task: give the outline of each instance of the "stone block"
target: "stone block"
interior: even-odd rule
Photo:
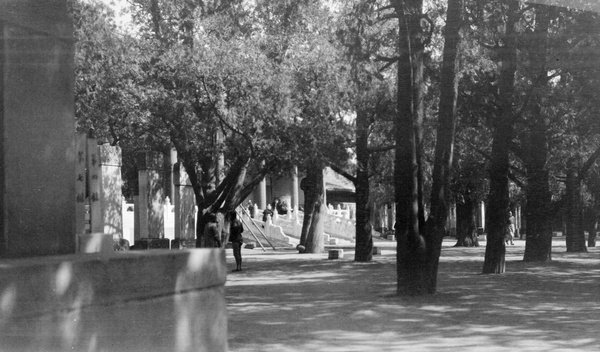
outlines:
[[[386,234],[386,239],[389,240],[393,240],[391,241],[395,240],[395,235],[388,234],[387,236]]]
[[[328,259],[342,259],[344,258],[344,254],[343,249],[333,249],[328,251]]]
[[[196,239],[175,239],[171,240],[171,249],[181,249],[196,248]]]
[[[0,261],[0,290],[2,294],[2,313],[0,321],[0,351],[212,351],[227,352],[227,316],[224,289],[227,272],[225,252],[217,249],[194,249],[187,251],[170,251],[116,252],[108,254],[69,255]]]
[[[328,242],[330,246],[331,245],[338,245],[339,243],[339,239],[337,238],[330,238]]]
[[[381,255],[382,253],[382,251],[380,247],[373,247],[373,253],[371,254],[376,255]]]
[[[74,95],[73,28],[65,0],[32,1],[0,0],[0,120],[2,135],[0,178],[0,213],[2,217],[0,224],[0,257],[12,258],[49,255],[72,254],[77,250],[76,233],[78,229],[76,217],[78,200],[81,194],[76,193],[77,161],[79,156],[76,147],[74,128]]]
[[[167,238],[142,238],[135,241],[133,249],[139,250],[152,249],[170,249],[170,240]]]
[[[93,234],[78,235],[78,253],[103,253],[110,252],[114,251],[114,242],[113,235],[106,234],[102,233],[91,233]]]
[[[112,146],[105,144],[99,146],[99,156],[101,165],[111,166],[115,166],[119,167],[122,166],[122,157],[121,148],[117,146]]]

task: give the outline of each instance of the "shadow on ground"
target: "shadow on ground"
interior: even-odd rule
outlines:
[[[563,241],[554,246],[553,261],[546,264],[522,263],[523,243],[507,250],[507,273],[502,275],[480,275],[485,247],[473,248],[444,247],[438,278],[438,293],[432,296],[408,298],[396,297],[395,254],[390,249],[370,263],[357,263],[350,260],[327,260],[325,255],[301,255],[291,252],[269,255],[257,254],[256,250],[244,252],[246,271],[229,275],[226,290],[229,318],[229,346],[231,351],[465,351],[596,351],[600,349],[600,266],[599,251],[594,248],[584,254],[566,254]],[[346,258],[353,258],[353,253],[346,253]],[[234,261],[228,252],[228,263]]]

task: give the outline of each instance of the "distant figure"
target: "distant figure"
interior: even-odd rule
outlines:
[[[244,230],[243,226],[241,222],[237,217],[237,213],[234,211],[230,211],[230,234],[229,241],[232,243],[233,253],[236,263],[236,269],[232,270],[235,272],[242,271],[242,262],[241,249],[243,242],[243,238],[242,234]]]
[[[117,238],[119,237],[115,238],[117,239],[113,238],[114,242],[114,251],[123,251],[130,250],[130,245],[128,240],[121,238]]]
[[[506,244],[511,243],[509,244],[514,245],[513,238],[514,240],[515,230],[516,230],[515,225],[515,219],[511,211],[509,211],[508,214],[508,222],[507,237],[505,240]]]
[[[256,218],[256,210],[257,210],[255,205],[253,204],[251,200],[248,200],[248,210],[252,219]]]
[[[218,230],[217,218],[215,213],[208,213],[207,216],[207,223],[204,228],[203,235],[205,239],[205,246],[210,248],[211,247],[221,247],[220,234]]]
[[[274,211],[278,211],[279,205],[280,207],[280,202],[279,198],[275,198],[271,205],[271,209]]]
[[[278,208],[276,209],[279,215],[286,215],[288,212],[288,207],[285,201],[283,201],[278,204]]]
[[[270,205],[267,205],[267,207],[263,212],[263,217],[262,221],[266,223],[268,218],[268,216],[273,216],[273,212]]]

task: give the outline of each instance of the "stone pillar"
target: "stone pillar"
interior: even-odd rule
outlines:
[[[299,203],[299,188],[298,171],[298,167],[294,166],[292,170],[292,204],[290,204],[290,209],[294,209],[295,210],[299,209],[300,204]]]
[[[163,186],[164,180],[164,158],[161,153],[151,152],[140,152],[137,159],[138,163],[139,195],[138,202],[135,207],[139,221],[139,241],[136,237],[135,249],[160,248],[169,248],[169,240],[164,238],[164,211],[163,207],[165,198]]]
[[[74,115],[73,79],[74,75],[72,24],[67,11],[66,1],[54,0],[42,1],[0,0],[0,122],[1,126],[0,149],[0,257],[20,257],[74,253],[76,249],[77,209],[76,176],[77,146],[73,127]]]
[[[85,142],[87,173],[87,202],[89,206],[90,233],[78,233],[78,241],[77,250],[84,253],[99,252],[113,252],[114,244],[113,239],[122,237],[122,182],[120,170],[120,148],[107,146],[100,147],[95,139],[87,138]]]
[[[394,230],[393,225],[394,227],[395,218],[395,214],[393,210],[393,205],[395,204],[389,204],[389,203],[386,205],[387,209],[387,229],[390,230]]]
[[[259,209],[263,210],[266,208],[267,204],[267,195],[266,178],[260,182],[259,187],[259,204],[258,202]]]
[[[192,248],[196,247],[195,233],[196,223],[195,217],[196,209],[195,194],[188,175],[180,163],[176,163],[173,168],[174,189],[175,225],[175,238],[172,242],[171,248],[175,249],[182,248]]]
[[[122,209],[123,205],[122,186],[123,185],[121,171],[121,150],[118,146],[102,145],[99,146],[101,171],[100,194],[103,222],[104,224],[103,233],[114,237],[123,238],[123,226]]]
[[[139,194],[133,196],[134,206],[134,243],[142,238],[141,237],[141,229],[140,231],[141,225],[140,227],[141,219],[139,203],[140,205],[140,199]]]
[[[76,148],[77,152],[76,163],[76,182],[75,186],[76,194],[76,211],[75,215],[76,219],[76,236],[82,236],[86,234],[86,212],[85,208],[86,200],[87,180],[86,167],[87,157],[86,159],[87,138],[85,134],[79,134],[76,138]]]
[[[483,230],[484,233],[486,231],[485,226],[486,217],[485,210],[485,202],[481,201],[483,202],[480,202],[481,216],[481,227]]]
[[[322,171],[323,173],[323,203],[321,204],[326,205],[327,205],[327,190],[326,177],[327,175],[325,167]]]
[[[174,187],[175,183],[174,174],[174,165],[178,161],[177,157],[177,153],[175,149],[170,149],[168,156],[165,160],[165,174],[164,172],[165,178],[165,185],[164,183],[165,190],[165,194],[169,199],[174,200],[175,195],[175,191]]]
[[[101,169],[99,148],[96,139],[88,138],[86,144],[87,144],[86,149],[87,158],[86,162],[87,168],[88,197],[90,224],[90,233],[103,233],[104,229],[104,221],[102,213],[101,196]]]

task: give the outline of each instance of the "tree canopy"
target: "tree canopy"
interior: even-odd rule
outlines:
[[[365,227],[370,204],[396,202],[400,293],[434,292],[439,242],[449,232],[446,226],[450,202],[465,207],[460,244],[477,245],[473,227],[474,207],[483,200],[489,208],[486,231],[488,235],[484,273],[504,273],[504,236],[507,226],[507,211],[516,205],[525,207],[527,249],[525,260],[550,260],[552,224],[557,215],[565,215],[572,251],[584,250],[583,230],[576,220],[582,215],[581,193],[590,219],[597,219],[597,186],[588,175],[597,175],[596,160],[600,154],[600,97],[594,91],[600,81],[600,22],[591,2],[568,3],[576,8],[546,6],[562,2],[547,0],[528,2],[513,0],[474,1],[366,0],[355,2],[307,0],[297,1],[259,0],[196,1],[134,0],[128,8],[133,22],[127,31],[117,25],[112,9],[100,3],[72,0],[76,40],[76,123],[78,130],[130,152],[147,149],[164,152],[175,148],[180,166],[189,174],[198,206],[204,212],[227,212],[241,203],[267,174],[286,173],[294,164],[304,168],[313,188],[307,190],[308,209],[318,220],[322,199],[318,171],[330,164],[357,184],[357,233],[364,251],[356,260],[371,260]],[[400,287],[416,278],[428,280],[428,284],[412,291]],[[319,229],[307,216],[306,231]],[[415,275],[426,262],[429,272]]]

